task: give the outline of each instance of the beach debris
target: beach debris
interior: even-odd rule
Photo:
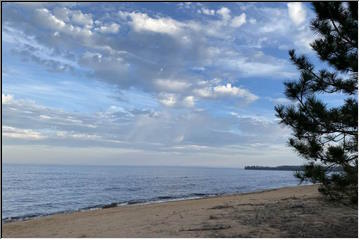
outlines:
[[[192,228],[180,230],[183,231],[205,231],[218,230],[222,230],[231,228],[231,225],[220,224],[217,224],[213,225],[205,225],[201,227],[197,228]]]
[[[208,209],[222,209],[231,208],[235,208],[231,205],[217,205],[219,206],[215,206],[211,208]]]

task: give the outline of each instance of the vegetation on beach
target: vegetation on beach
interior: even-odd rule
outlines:
[[[294,50],[289,51],[290,58],[301,74],[299,80],[285,83],[287,97],[294,103],[290,105],[279,105],[275,107],[277,117],[281,119],[281,123],[290,127],[293,132],[292,136],[289,140],[289,145],[295,149],[300,156],[306,159],[308,163],[304,167],[303,171],[297,171],[296,176],[302,181],[307,180],[321,184],[319,191],[332,199],[339,200],[349,196],[353,203],[357,203],[358,191],[358,104],[357,96],[358,86],[358,2],[314,2],[313,6],[317,16],[311,23],[311,27],[318,37],[311,45],[321,60],[328,64],[329,68],[318,70],[304,55],[300,56],[296,55]],[[329,107],[324,100],[324,94],[328,97],[335,95],[345,96],[343,105],[335,107]],[[334,168],[339,168],[343,171],[334,171]]]

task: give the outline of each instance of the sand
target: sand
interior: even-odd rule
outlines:
[[[3,224],[3,237],[354,237],[358,237],[357,208],[323,200],[317,190],[317,185],[285,188],[246,194],[190,200],[142,205],[133,205],[66,214],[60,214],[23,221],[12,222]]]

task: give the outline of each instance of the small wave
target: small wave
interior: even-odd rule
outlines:
[[[147,201],[143,199],[139,199],[137,200],[133,200],[127,201],[127,205],[132,205],[137,204],[146,203]]]
[[[39,217],[37,216],[42,216],[42,214],[27,214],[29,215],[18,216],[12,217],[8,217],[3,219],[3,222],[9,222],[22,220],[26,220],[32,218]]]
[[[109,208],[113,208],[118,206],[118,203],[114,202],[112,203],[103,205],[102,208],[103,209]]]
[[[111,187],[103,189],[106,191],[125,191],[123,192],[128,191],[133,192],[142,190],[142,188],[138,187]]]
[[[201,197],[205,196],[209,196],[211,194],[201,193],[192,193],[188,195],[191,196],[197,196]]]
[[[162,200],[171,199],[174,197],[170,196],[160,196],[154,199]]]
[[[8,222],[21,221],[25,221],[31,219],[37,218],[40,217],[47,216],[55,214],[66,213],[75,212],[73,211],[58,211],[60,212],[48,213],[38,213],[22,215],[21,216],[7,217],[2,219],[3,222]]]
[[[211,196],[215,196],[215,195],[204,193],[192,193],[190,194],[173,196],[169,195],[161,196],[149,199],[135,199],[127,201],[113,202],[105,204],[100,204],[84,207],[77,209],[62,211],[47,213],[30,214],[22,216],[8,217],[3,219],[4,222],[8,222],[24,220],[45,216],[64,213],[70,213],[80,211],[90,211],[99,209],[103,209],[114,208],[120,206],[133,205],[140,204],[138,205],[146,204],[166,202],[193,199],[198,199]]]

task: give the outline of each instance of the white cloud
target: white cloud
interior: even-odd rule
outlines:
[[[181,95],[174,94],[172,93],[167,93],[163,92],[158,95],[158,101],[163,105],[167,107],[183,107],[190,108],[195,106],[195,97],[193,96],[186,96],[182,98]]]
[[[96,30],[103,33],[117,33],[119,31],[120,27],[121,26],[115,23],[110,23],[112,24],[106,24],[97,28],[94,29]]]
[[[3,136],[5,137],[18,139],[31,140],[39,140],[47,138],[46,136],[37,131],[35,131],[31,129],[23,129],[7,126],[3,126],[2,128],[3,132]]]
[[[209,87],[205,87],[207,88],[194,89],[194,93],[195,93],[199,96],[205,98],[209,98],[213,96],[212,91],[213,90]]]
[[[246,55],[238,51],[232,49],[224,48],[211,48],[213,47],[207,49],[207,67],[211,66],[219,68],[226,69],[225,71],[231,71],[243,76],[250,76],[283,77],[292,77],[296,76],[293,70],[290,68],[291,64],[287,60],[271,56],[264,53],[260,51],[249,51]],[[259,38],[257,45],[261,45],[263,41],[264,42],[268,42],[268,38]]]
[[[53,30],[71,35],[83,37],[87,38],[91,36],[93,34],[89,27],[91,25],[87,25],[84,27],[74,26],[71,24],[67,24],[62,20],[59,19],[54,15],[47,9],[46,8],[36,9],[37,18],[38,22],[43,25]],[[82,14],[81,16],[80,13],[79,13],[75,15],[76,23],[90,23],[90,20]],[[91,23],[92,25],[92,21],[91,19]]]
[[[154,81],[156,82],[155,83],[161,90],[174,91],[182,91],[186,89],[190,86],[190,84],[186,82],[178,80],[166,79],[158,79]]]
[[[195,104],[195,100],[194,96],[188,96],[184,98],[183,101],[184,106],[189,107],[193,107]]]
[[[71,19],[72,21],[73,22],[79,25],[86,26],[87,26],[91,27],[93,23],[92,15],[90,14],[84,14],[80,11],[73,11]]]
[[[226,8],[227,7],[223,7],[216,11],[217,14],[221,16],[224,21],[226,21],[230,20],[231,16],[230,13],[231,13],[230,9]]]
[[[93,134],[76,133],[67,131],[56,131],[56,137],[64,139],[69,138],[80,140],[103,140],[100,136]]]
[[[84,27],[91,28],[94,22],[93,19],[92,14],[86,13],[81,12],[83,11],[77,10],[72,10],[68,8],[64,7],[57,7],[53,9],[52,13],[55,18],[66,23],[79,25]],[[40,9],[40,11],[51,13],[48,9],[42,8],[44,9]]]
[[[287,4],[288,8],[288,13],[290,17],[290,18],[297,26],[303,23],[306,19],[306,11],[301,2],[292,2]]]
[[[250,102],[254,101],[258,99],[258,97],[250,92],[248,90],[233,86],[232,87],[230,83],[227,84],[222,86],[218,86],[214,87],[214,91],[215,95],[222,95],[226,96],[227,95],[245,98],[246,100]]]
[[[246,23],[246,14],[244,13],[240,14],[242,15],[233,18],[231,22],[231,26],[236,28],[241,26]]]
[[[13,95],[7,94],[2,94],[2,104],[9,104],[12,100],[13,102]]]
[[[198,13],[201,13],[205,15],[215,15],[215,10],[212,9],[202,8],[198,10]]]
[[[123,14],[127,15],[131,17],[132,21],[131,23],[135,31],[141,32],[142,31],[147,31],[166,34],[173,35],[174,35],[180,32],[181,28],[181,23],[177,22],[178,21],[171,19],[173,18],[152,18],[147,15],[148,14],[142,13],[135,13],[137,12],[128,13],[120,12]]]
[[[220,85],[213,87],[205,87],[196,89],[195,88],[193,92],[198,96],[202,98],[212,98],[231,97],[243,98],[246,103],[250,103],[258,99],[258,96],[255,95],[248,90],[239,87],[233,86],[229,83],[225,85]]]
[[[159,102],[168,107],[174,107],[177,102],[176,96],[175,94],[165,93],[160,93],[159,95],[160,99],[159,97]]]
[[[47,120],[51,119],[53,118],[47,115],[40,115],[39,117],[42,119]]]
[[[179,7],[180,8],[190,9],[193,4],[192,2],[181,2],[177,4]]]
[[[45,24],[51,28],[56,29],[63,29],[66,25],[66,23],[58,18],[51,14],[49,10],[45,8],[35,10],[40,18],[43,18],[43,24]]]
[[[55,8],[53,12],[56,18],[57,18],[65,22],[66,22],[70,21],[70,17],[68,16],[71,14],[71,10],[67,8],[63,7],[59,8]]]

